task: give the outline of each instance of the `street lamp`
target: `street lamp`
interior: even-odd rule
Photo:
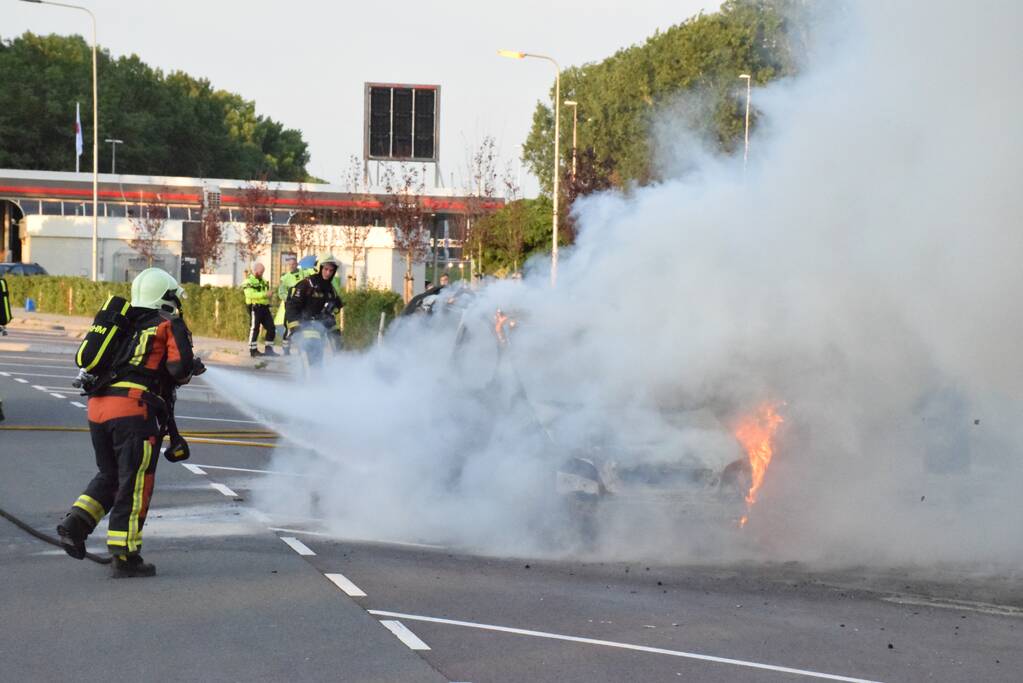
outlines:
[[[544,55],[506,50],[498,50],[498,55],[508,58],[515,59],[533,58],[545,60],[553,64],[556,72],[555,113],[554,156],[552,228],[552,261],[551,280],[552,286],[556,284],[558,259],[558,229],[559,203],[559,186],[560,166],[559,151],[560,121],[560,67],[554,59]]]
[[[564,103],[567,106],[571,106],[573,110],[573,125],[572,148],[572,178],[574,183],[576,177],[577,157],[577,124],[578,102],[573,100],[565,100]]]
[[[747,86],[746,109],[745,114],[744,159],[744,174],[745,176],[746,166],[748,160],[749,144],[749,123],[750,109],[751,87],[751,74],[740,74],[739,78],[746,80]]]
[[[92,216],[93,220],[92,241],[92,280],[97,282],[98,276],[98,99],[97,76],[97,55],[96,22],[95,15],[86,7],[47,0],[23,0],[21,1],[36,4],[41,4],[80,10],[88,14],[92,22],[92,86],[93,108],[93,199]]]
[[[110,143],[112,146],[112,153],[111,174],[116,174],[116,148],[117,144],[123,144],[124,141],[119,139],[105,139],[105,143]]]

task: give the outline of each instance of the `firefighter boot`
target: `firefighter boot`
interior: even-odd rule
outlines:
[[[268,345],[265,348],[263,355],[269,357],[275,357],[279,355],[275,351],[273,347]]]
[[[156,574],[155,565],[144,562],[141,556],[137,554],[130,555],[115,555],[112,560],[111,569],[112,578],[152,577]]]
[[[57,527],[57,531],[61,545],[67,554],[74,559],[84,559],[86,551],[85,541],[91,530],[90,524],[72,509]]]

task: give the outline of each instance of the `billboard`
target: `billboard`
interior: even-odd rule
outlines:
[[[364,158],[370,160],[384,160],[436,162],[438,160],[440,85],[424,85],[373,83],[365,83]]]

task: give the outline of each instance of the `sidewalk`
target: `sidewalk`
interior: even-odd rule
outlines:
[[[12,330],[20,329],[27,330],[44,330],[50,332],[63,332],[65,336],[75,339],[82,339],[92,322],[91,317],[32,312],[27,312],[22,308],[12,307],[13,320],[6,326]],[[249,367],[254,367],[265,359],[249,357],[248,345],[246,340],[232,340],[198,336],[193,336],[193,342],[196,353],[206,361],[222,364]]]

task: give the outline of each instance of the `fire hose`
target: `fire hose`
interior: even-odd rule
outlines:
[[[242,437],[246,439],[273,439],[278,436],[274,432],[258,430],[236,430],[228,432],[194,431],[183,432],[182,435],[187,436],[194,442],[207,444],[273,448],[276,444],[270,443],[232,438],[214,438],[215,436]],[[62,549],[65,547],[56,538],[40,531],[0,507],[0,516],[35,538]],[[49,426],[0,426],[0,431],[49,431],[72,432],[87,432],[89,428],[79,427]],[[100,556],[87,551],[84,557],[98,564],[110,564],[113,558],[109,556]]]

